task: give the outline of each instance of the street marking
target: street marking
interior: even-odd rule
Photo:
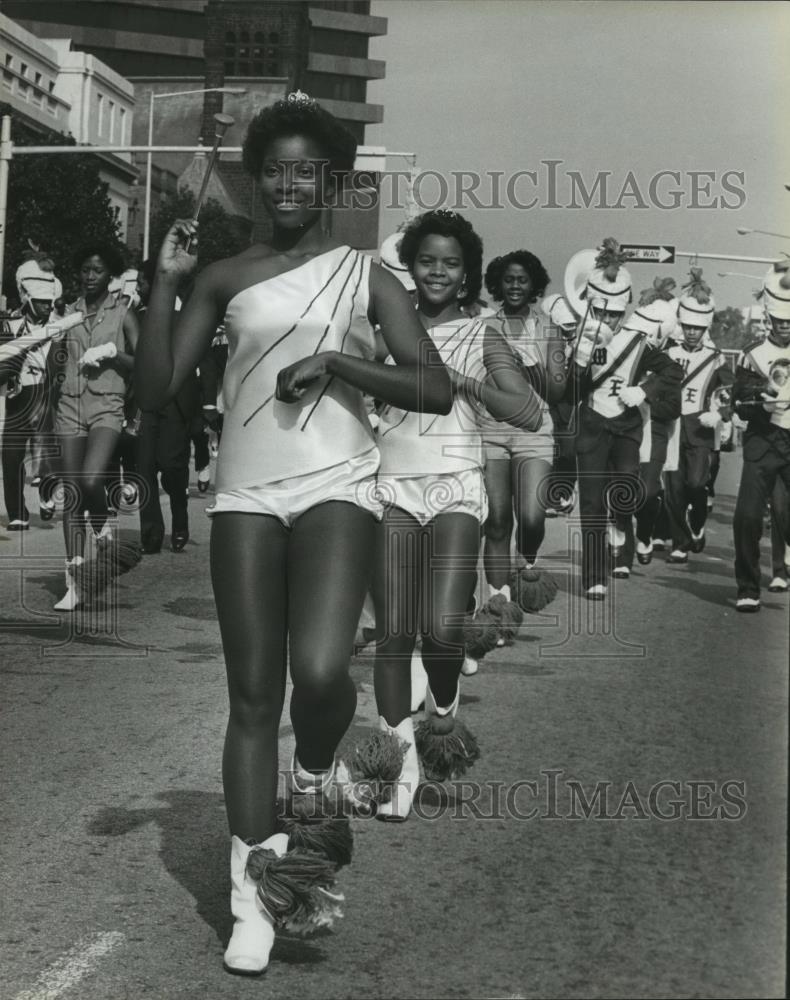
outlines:
[[[86,976],[94,971],[100,959],[124,941],[125,935],[120,932],[104,932],[82,940],[55,962],[39,976],[32,988],[18,993],[14,1000],[57,1000],[64,993],[75,986]]]

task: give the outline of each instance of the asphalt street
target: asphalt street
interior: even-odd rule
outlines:
[[[779,997],[785,995],[788,660],[788,596],[765,593],[761,614],[735,614],[731,523],[740,456],[725,455],[706,550],[682,567],[669,566],[661,555],[613,587],[603,605],[580,600],[574,557],[579,523],[572,517],[549,521],[544,560],[560,582],[559,596],[543,614],[529,617],[514,645],[489,653],[476,676],[463,678],[461,711],[483,751],[466,784],[422,786],[415,812],[404,825],[354,819],[356,857],[340,878],[346,899],[344,920],[312,939],[278,936],[266,976],[249,981],[222,970],[222,953],[230,931],[227,831],[219,773],[227,706],[222,653],[208,576],[208,501],[194,486],[190,502],[192,537],[184,552],[150,556],[117,581],[116,597],[73,617],[51,610],[64,588],[61,518],[16,535],[0,528],[0,649],[2,680],[1,1000],[223,1000],[229,998]],[[351,663],[360,701],[346,750],[375,724],[371,658],[361,654]],[[285,711],[281,733],[281,764],[287,766],[294,741]],[[120,538],[133,539],[138,516],[121,512]]]

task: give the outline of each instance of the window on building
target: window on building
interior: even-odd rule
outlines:
[[[11,54],[5,53],[5,67],[11,68],[13,64],[13,58]]]
[[[233,76],[235,75],[235,62],[231,60],[224,62],[224,73],[226,77]]]
[[[11,90],[13,89],[14,78],[13,74],[5,70],[3,72],[3,84],[6,89]]]
[[[250,37],[249,31],[243,29],[240,33],[240,41],[243,43],[249,43]]]
[[[115,138],[114,134],[115,130],[116,106],[114,102],[110,100],[108,103],[108,136],[111,142],[113,142]]]
[[[57,117],[58,109],[57,102],[48,97],[47,102],[47,110],[53,117]]]
[[[280,39],[278,32],[271,32],[269,36],[269,40],[270,44],[279,44]]]
[[[126,110],[120,107],[119,112],[119,132],[118,141],[120,145],[126,144]]]
[[[234,31],[227,31],[225,37],[226,43],[234,44],[235,46],[236,38]]]
[[[259,32],[255,32],[254,39],[256,43],[262,44],[265,40],[265,36],[263,32],[257,31]]]
[[[104,98],[102,94],[97,93],[97,133],[100,137],[104,134]]]
[[[35,82],[37,86],[40,86],[42,82],[42,75],[40,72],[36,72],[35,75]]]
[[[49,81],[48,86],[48,90],[51,95],[54,92],[55,86],[55,81]]]
[[[28,65],[25,63],[21,63],[20,66],[20,72],[22,76],[27,76],[28,72]]]

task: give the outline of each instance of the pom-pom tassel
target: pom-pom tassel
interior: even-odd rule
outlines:
[[[515,602],[507,600],[503,594],[497,594],[490,599],[485,606],[485,610],[495,618],[498,637],[502,639],[506,645],[512,645],[523,622],[524,612]]]
[[[117,542],[111,543],[99,550],[95,560],[86,561],[72,568],[72,575],[84,602],[88,603],[102,595],[110,586],[113,580],[137,566],[141,560],[141,548],[138,544]]]
[[[473,659],[479,660],[496,647],[499,635],[497,618],[484,607],[476,615],[466,617],[463,630],[466,654]]]
[[[339,868],[350,863],[353,851],[353,838],[349,819],[334,813],[329,802],[322,796],[305,795],[293,798],[290,813],[280,819],[280,829],[289,836],[289,846],[295,849],[303,849],[324,857]]]
[[[541,611],[553,601],[558,591],[558,586],[554,578],[548,572],[535,569],[534,567],[525,566],[514,574],[511,580],[511,591],[515,595],[516,601],[522,610],[528,613],[535,613]]]
[[[279,858],[273,851],[263,848],[255,848],[250,851],[246,868],[247,876],[258,884],[257,894],[262,905],[277,927],[298,934],[308,933],[322,927],[331,926],[336,918],[343,917],[340,905],[345,898],[336,889],[336,866],[326,858],[308,850],[294,849]]]
[[[442,781],[462,776],[481,756],[476,739],[462,722],[450,715],[444,716],[432,715],[415,726],[415,744],[422,760],[426,777],[431,780]]]
[[[392,732],[374,731],[364,743],[355,747],[352,759],[354,777],[357,783],[365,787],[366,797],[379,805],[391,801],[395,786],[402,772],[405,754],[408,744]]]

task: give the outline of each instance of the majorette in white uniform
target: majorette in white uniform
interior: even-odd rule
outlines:
[[[229,301],[223,323],[230,350],[223,382],[224,426],[217,470],[217,501],[210,514],[231,510],[273,514],[289,525],[298,514],[327,499],[345,499],[380,515],[373,478],[379,466],[379,454],[360,391],[342,380],[326,376],[310,386],[298,403],[282,403],[275,398],[277,372],[310,354],[332,350],[372,360],[376,346],[368,315],[370,258],[344,245],[319,255],[299,266],[242,290]]]
[[[774,266],[765,277],[763,301],[770,329],[768,337],[747,346],[738,359],[735,384],[732,393],[733,404],[740,415],[748,420],[743,443],[743,465],[733,524],[738,611],[753,612],[760,609],[760,540],[766,504],[778,502],[774,487],[779,477],[784,484],[784,508],[775,520],[784,529],[784,543],[790,545],[790,510],[787,505],[790,494],[790,264],[783,262]]]
[[[378,435],[381,463],[378,481],[378,494],[383,503],[403,508],[422,524],[426,524],[438,514],[452,511],[469,513],[482,523],[487,515],[487,500],[482,473],[483,453],[478,410],[461,396],[456,396],[450,411],[447,415],[424,414],[388,406],[379,414]],[[482,380],[486,373],[483,361],[484,333],[488,319],[463,318],[431,327],[428,332],[445,364],[471,378]]]

